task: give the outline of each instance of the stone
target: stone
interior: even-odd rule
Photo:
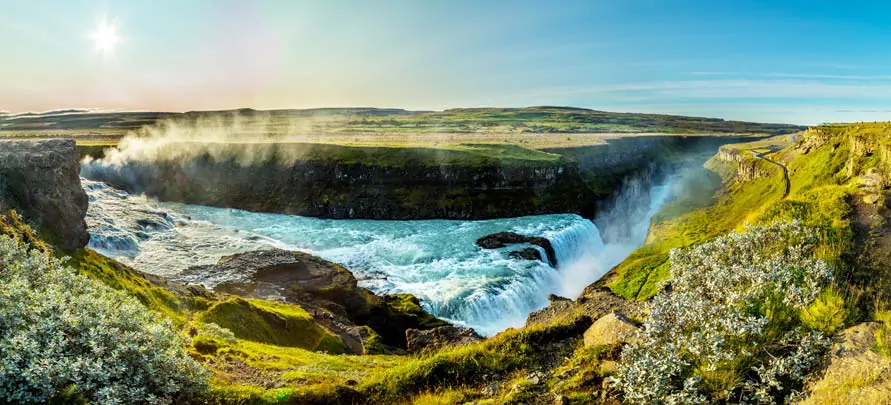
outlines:
[[[584,346],[589,348],[604,345],[611,345],[629,341],[634,338],[635,333],[638,329],[636,325],[626,317],[620,313],[616,312],[612,312],[600,318],[591,325],[584,333]]]
[[[351,308],[362,305],[363,298],[357,285],[357,281],[350,271],[339,265],[306,253],[276,249],[247,252],[223,257],[213,267],[200,269],[204,278],[212,274],[231,280],[220,284],[214,290],[247,297],[276,300],[288,299],[294,301],[305,301],[314,302],[325,301],[335,304],[341,308],[328,308],[340,313],[347,313]],[[327,308],[331,305],[321,305]]]
[[[408,352],[419,352],[427,350],[434,350],[443,347],[448,346],[452,347],[465,345],[485,340],[471,328],[458,327],[449,325],[426,330],[410,329],[405,330],[407,346]]]
[[[541,237],[533,237],[519,234],[512,232],[500,232],[485,236],[477,240],[475,244],[484,249],[499,249],[514,244],[530,244],[538,246],[545,250],[549,263],[554,266],[558,265],[555,251],[551,243],[548,239]]]
[[[513,251],[508,254],[509,257],[512,258],[524,260],[534,260],[543,261],[541,254],[537,249],[529,247],[518,251]]]
[[[79,174],[80,168],[75,142],[71,140],[48,140],[44,141],[0,141],[0,210],[15,209],[40,232],[42,237],[65,251],[72,251],[86,246],[90,238],[85,220],[88,203],[87,195],[81,187]]]
[[[877,194],[867,194],[863,196],[863,201],[867,204],[873,205],[877,203],[881,197]]]
[[[809,392],[809,396],[799,403],[807,405],[814,405],[830,403],[837,404],[891,404],[891,361],[873,349],[876,344],[876,334],[883,324],[879,322],[864,322],[848,328],[837,335],[837,339],[825,357],[825,368],[814,381],[810,383],[805,392]]]
[[[497,395],[499,391],[499,386],[498,384],[493,382],[485,386],[481,391],[482,396],[491,397]]]
[[[177,277],[177,281],[191,283],[209,277],[226,280],[215,287],[215,291],[244,297],[286,302],[299,305],[313,315],[315,320],[357,348],[364,345],[364,339],[354,326],[368,326],[382,338],[381,342],[391,348],[406,349],[406,329],[429,329],[450,325],[424,311],[416,297],[406,294],[396,294],[379,296],[359,286],[353,274],[343,266],[306,253],[276,249],[247,252],[224,257],[215,265],[190,268]]]

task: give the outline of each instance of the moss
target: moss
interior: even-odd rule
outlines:
[[[146,276],[112,259],[103,256],[88,248],[84,248],[73,253],[68,264],[84,275],[100,281],[113,288],[125,291],[135,297],[148,308],[170,318],[179,326],[185,324],[190,312],[201,308],[206,305],[206,300],[198,297],[190,297],[178,294],[149,280]]]
[[[341,339],[315,322],[308,313],[298,306],[257,300],[247,300],[240,298],[230,298],[230,299],[216,303],[205,312],[198,315],[196,319],[202,322],[213,323],[232,331],[237,338],[288,347],[297,347],[315,351],[323,351],[336,354],[347,351]]]
[[[483,375],[503,374],[542,363],[548,359],[549,354],[545,347],[552,347],[553,343],[580,336],[592,322],[586,317],[572,322],[533,326],[518,330],[511,329],[483,342],[456,348],[445,349],[430,356],[406,363],[378,375],[373,379],[359,388],[359,392],[372,403],[399,403],[406,398],[419,393],[433,391],[440,388],[477,384],[483,381]]]
[[[392,294],[384,297],[385,302],[400,316],[410,318],[412,323],[418,325],[418,329],[430,329],[448,325],[448,323],[437,318],[425,311],[420,305],[420,301],[414,296],[410,294]]]
[[[852,188],[846,183],[852,179],[844,172],[849,156],[847,143],[836,139],[804,154],[792,147],[771,155],[771,159],[786,165],[790,175],[791,192],[788,198],[783,198],[785,187],[781,171],[766,165],[768,176],[740,183],[729,173],[734,173],[735,162],[727,163],[713,159],[705,166],[716,175],[721,174],[724,180],[723,188],[713,188],[710,195],[706,186],[690,194],[682,196],[667,204],[655,216],[647,241],[614,269],[606,284],[615,293],[627,299],[645,300],[658,293],[659,284],[671,276],[666,256],[671,249],[688,247],[740,228],[747,223],[766,223],[779,220],[799,220],[819,229],[821,246],[819,256],[837,268],[843,267],[841,261],[853,244],[853,235],[849,221],[850,207],[848,201]],[[756,142],[733,145],[738,149],[749,149],[760,144]],[[715,185],[714,177],[699,175],[692,179],[709,179],[707,183]]]
[[[37,234],[24,220],[15,210],[10,210],[4,214],[0,213],[0,235],[5,235],[19,240],[23,243],[30,244],[31,247],[42,251],[49,251],[49,247]]]

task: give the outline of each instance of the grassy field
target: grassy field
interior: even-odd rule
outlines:
[[[485,143],[514,143],[536,148],[598,144],[612,137],[636,134],[779,134],[798,132],[802,127],[788,125],[751,123],[708,118],[647,114],[617,113],[566,107],[529,107],[512,109],[492,108],[456,109],[441,111],[410,111],[395,109],[358,108],[260,111],[248,109],[227,111],[174,113],[138,112],[91,113],[56,113],[13,115],[0,115],[0,137],[47,137],[70,136],[81,138],[84,143],[110,142],[130,132],[154,133],[152,128],[205,129],[226,131],[226,137],[241,138],[285,137],[287,141],[365,145],[428,146],[440,144]]]

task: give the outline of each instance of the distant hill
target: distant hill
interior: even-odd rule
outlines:
[[[252,126],[262,125],[265,130],[278,134],[300,132],[321,134],[326,133],[605,133],[748,133],[781,134],[796,132],[806,128],[798,125],[756,123],[709,118],[670,115],[608,112],[574,107],[538,106],[523,108],[461,108],[442,111],[412,111],[403,109],[362,107],[266,110],[243,109],[212,111],[193,111],[182,113],[156,112],[91,112],[83,110],[70,110],[35,113],[0,115],[0,132],[25,132],[90,131],[116,135],[167,119],[186,122],[210,120],[224,124],[237,122],[241,125]]]

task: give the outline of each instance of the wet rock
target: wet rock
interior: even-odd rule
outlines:
[[[447,346],[459,346],[479,342],[485,340],[473,330],[469,328],[457,327],[449,325],[427,330],[409,329],[405,330],[408,352],[419,352],[427,350],[433,350]]]
[[[633,338],[638,328],[635,324],[622,314],[617,312],[612,312],[600,318],[592,324],[584,334],[584,347],[594,347],[602,345],[611,345],[623,342],[627,342]]]
[[[522,250],[517,251],[513,251],[508,254],[509,257],[512,258],[524,260],[534,260],[543,261],[541,254],[537,249],[529,247]]]
[[[43,238],[47,239],[63,250],[70,251],[86,246],[90,239],[85,220],[88,202],[87,195],[81,187],[79,175],[80,168],[74,140],[48,140],[46,141],[0,141],[0,210],[16,209],[41,232]]]
[[[365,340],[355,332],[353,326],[368,326],[381,337],[382,343],[392,348],[405,349],[407,345],[405,330],[410,329],[425,330],[449,325],[447,322],[437,319],[422,309],[417,298],[408,294],[398,294],[379,296],[357,285],[357,281],[351,272],[342,266],[309,254],[275,249],[250,252],[224,257],[214,266],[190,268],[180,278],[189,279],[199,275],[204,279],[227,279],[215,287],[216,291],[245,297],[287,302],[300,305],[312,314],[316,313],[320,315],[316,320],[323,323],[346,341]]]
[[[563,302],[569,302],[573,301],[568,298],[560,296],[553,294],[548,294],[547,298],[550,303]]]
[[[505,247],[509,245],[526,243],[539,246],[545,250],[549,263],[556,266],[558,264],[555,251],[551,243],[548,239],[541,237],[531,237],[512,232],[501,232],[485,236],[477,240],[476,244],[482,248],[487,249],[496,249]]]
[[[243,253],[224,257],[209,270],[205,269],[206,274],[238,275],[238,279],[220,284],[214,290],[248,297],[267,299],[279,299],[290,298],[297,301],[308,301],[320,304],[325,301],[324,307],[343,314],[348,312],[349,308],[362,305],[362,299],[355,277],[344,267],[309,254],[275,249]]]

